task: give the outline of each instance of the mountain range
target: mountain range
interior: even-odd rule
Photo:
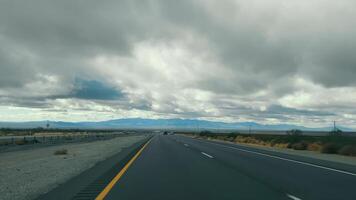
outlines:
[[[136,128],[141,129],[193,129],[197,130],[208,129],[223,129],[246,130],[250,128],[254,130],[278,130],[280,131],[285,130],[298,129],[306,131],[328,131],[332,130],[332,127],[313,128],[288,124],[272,124],[274,125],[261,124],[253,122],[237,122],[233,123],[210,121],[205,120],[189,119],[154,119],[132,118],[125,118],[123,119],[119,119],[95,122],[74,122],[52,121],[40,121],[18,122],[0,122],[0,128],[29,128],[46,127],[47,122],[50,126],[50,128],[60,128],[67,129],[71,128],[86,129],[132,129]],[[337,127],[344,131],[352,131],[352,129],[345,127]]]

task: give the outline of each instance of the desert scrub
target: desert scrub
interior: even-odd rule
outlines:
[[[349,145],[342,147],[338,152],[339,154],[349,156],[356,156],[356,146],[350,145]]]
[[[319,142],[315,142],[313,143],[309,143],[307,147],[307,150],[312,151],[320,151],[322,148],[322,144]]]
[[[291,148],[295,150],[306,150],[308,146],[309,145],[305,142],[297,142],[299,143],[295,143],[291,145]]]
[[[16,140],[15,143],[17,145],[24,145],[28,143],[28,141],[23,139],[19,140]]]
[[[281,148],[287,148],[288,146],[288,144],[286,143],[276,143],[272,146],[274,147]]]
[[[321,153],[331,154],[335,154],[338,153],[339,149],[339,146],[337,144],[333,143],[327,143],[323,145],[321,151]]]
[[[229,141],[238,143],[253,144],[257,145],[275,147],[284,148],[288,148],[296,150],[306,150],[329,154],[338,154],[350,156],[355,156],[356,142],[356,137],[353,137],[341,135],[315,136],[311,136],[299,134],[277,135],[272,134],[268,135],[264,134],[252,134],[230,133],[220,133],[206,132],[205,130],[200,138],[219,139],[217,140]]]
[[[54,153],[54,155],[64,155],[68,154],[68,150],[66,149],[59,149],[61,150],[56,150]]]

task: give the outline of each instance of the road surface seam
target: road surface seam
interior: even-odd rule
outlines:
[[[290,159],[277,156],[267,154],[253,151],[242,149],[236,147],[228,146],[220,144],[212,143],[213,142],[208,142],[204,141],[205,143],[209,143],[214,145],[221,146],[227,148],[235,149],[241,151],[255,154],[269,157],[282,160],[296,163],[301,164],[318,168],[323,169],[340,173],[353,176],[356,176],[356,174],[346,171],[336,169],[327,167],[314,164],[300,161]]]
[[[141,153],[150,142],[152,139],[148,141],[135,155],[124,167],[111,181],[104,189],[95,199],[96,200],[103,200],[114,186],[124,174]]]

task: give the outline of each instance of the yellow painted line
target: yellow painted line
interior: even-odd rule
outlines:
[[[111,181],[104,189],[96,198],[95,200],[103,200],[114,186],[120,179],[128,169],[131,165],[137,158],[149,143],[152,140],[149,140],[135,155],[135,156],[131,158],[131,159],[124,167]]]

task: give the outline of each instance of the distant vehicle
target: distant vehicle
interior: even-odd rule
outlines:
[[[164,131],[163,135],[168,135],[168,132],[166,131]]]

